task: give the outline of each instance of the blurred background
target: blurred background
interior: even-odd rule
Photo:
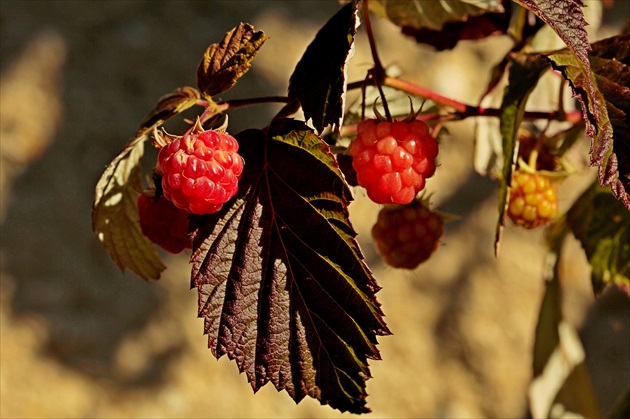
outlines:
[[[316,31],[339,8],[337,0],[297,1],[1,1],[0,8],[1,107],[0,214],[1,231],[0,298],[1,321],[0,417],[348,417],[308,399],[298,405],[269,385],[255,395],[234,363],[212,358],[196,308],[196,292],[190,289],[187,255],[164,255],[168,268],[160,281],[149,283],[117,269],[91,232],[91,208],[94,186],[103,169],[129,139],[160,96],[184,85],[196,86],[196,69],[205,48],[241,22],[248,22],[271,37],[253,62],[253,68],[224,98],[286,94],[289,75]],[[350,212],[367,260],[383,290],[378,294],[394,336],[379,339],[383,360],[371,364],[373,379],[367,382],[372,417],[521,417],[525,411],[531,371],[534,330],[543,292],[544,247],[541,233],[506,228],[499,259],[493,253],[497,199],[495,183],[472,172],[473,120],[449,125],[449,135],[442,140],[438,173],[428,183],[433,205],[462,217],[448,224],[439,252],[414,272],[393,270],[382,264],[369,238],[379,208],[358,191]],[[596,302],[591,294],[589,268],[578,243],[569,241],[561,271],[565,298],[564,315],[579,331],[600,408],[605,413],[630,382],[630,306],[627,297],[611,288]],[[375,24],[383,63],[399,65],[406,79],[474,104],[485,87],[488,71],[511,46],[505,38],[462,43],[452,51],[436,53],[403,37],[393,25],[378,19]],[[230,112],[230,132],[264,126],[279,107],[267,105]],[[628,15],[629,2],[620,0],[604,16],[604,25],[592,35],[597,39],[615,33]],[[350,70],[350,82],[361,79],[371,63],[366,36],[361,30]],[[565,210],[591,180],[594,172],[587,169],[563,184],[560,203]]]

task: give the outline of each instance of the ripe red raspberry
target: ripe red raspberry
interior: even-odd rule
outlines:
[[[238,187],[238,182],[244,167],[244,161],[238,153],[238,143],[233,137],[224,132],[212,130],[207,131],[196,130],[181,137],[176,137],[166,146],[161,149],[158,156],[158,162],[163,174],[162,181],[163,194],[178,207],[190,213],[199,214],[209,214],[220,210],[223,204],[229,200],[236,194]]]
[[[444,222],[441,216],[431,211],[420,201],[416,200],[412,204],[403,206],[384,207],[379,212],[376,224],[372,227],[372,235],[378,251],[387,264],[396,268],[413,269],[428,259],[437,248],[442,235]]]
[[[192,244],[188,236],[188,213],[174,206],[172,202],[162,196],[150,198],[141,193],[137,201],[141,230],[145,236],[168,252],[176,254],[181,252],[186,248],[191,248]]]
[[[556,194],[556,186],[552,183],[548,177],[517,170],[512,178],[508,208],[508,216],[514,223],[528,229],[532,229],[546,223],[556,216],[558,201]]]
[[[353,159],[353,166],[357,173],[357,182],[366,189],[368,195],[375,203],[388,204],[394,203],[403,204],[410,203],[425,186],[425,180],[433,175],[436,167],[435,158],[438,153],[438,142],[429,134],[428,127],[424,122],[415,120],[411,122],[401,121],[390,122],[373,119],[366,119],[359,124],[357,128],[358,134],[349,147],[349,152]]]

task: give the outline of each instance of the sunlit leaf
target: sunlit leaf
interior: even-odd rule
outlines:
[[[508,84],[505,89],[501,110],[500,121],[500,130],[502,138],[503,163],[502,176],[499,191],[499,216],[497,224],[495,239],[495,253],[498,253],[500,240],[505,221],[505,213],[508,203],[509,189],[511,182],[516,156],[517,133],[523,118],[526,102],[541,76],[549,66],[541,57],[521,54],[516,54],[511,57]]]
[[[192,285],[199,290],[199,316],[203,318],[210,349],[217,358],[227,354],[245,373],[255,392],[270,381],[279,391],[285,389],[297,403],[307,395],[340,410],[356,413],[367,412],[365,382],[370,376],[367,359],[379,359],[376,336],[390,334],[375,296],[379,288],[364,260],[348,217],[350,192],[326,143],[300,123],[280,121],[268,132],[249,130],[237,135],[246,164],[237,196],[217,214],[193,219]]]
[[[92,229],[112,259],[122,271],[128,269],[145,279],[157,279],[165,268],[154,246],[142,233],[139,223],[137,200],[142,189],[142,176],[141,161],[144,151],[144,146],[150,132],[170,118],[194,105],[199,96],[197,91],[189,87],[185,87],[161,98],[156,106],[143,121],[137,134],[123,149],[106,168],[96,185],[92,214]]]
[[[246,23],[242,23],[227,33],[221,43],[209,45],[197,70],[197,79],[199,88],[205,95],[210,97],[225,92],[235,85],[238,79],[246,73],[251,67],[251,62],[267,39],[267,35],[260,31],[255,32],[253,26]]]
[[[321,132],[326,126],[331,125],[334,130],[340,128],[342,124],[347,80],[346,75],[346,65],[353,52],[354,39],[358,25],[357,13],[358,1],[353,0],[338,11],[320,30],[305,52],[291,76],[289,87],[289,101],[297,101],[302,106],[306,120],[310,120],[317,131]]]
[[[630,213],[624,208],[623,204],[615,199],[607,188],[594,184],[581,195],[569,211],[567,215],[567,222],[571,230],[584,249],[592,269],[591,276],[594,292],[598,295],[607,284],[617,284],[630,288]]]

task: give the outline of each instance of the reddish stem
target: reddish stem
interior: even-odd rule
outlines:
[[[393,77],[386,76],[383,81],[383,85],[402,91],[411,95],[425,98],[443,106],[449,107],[454,109],[454,119],[464,119],[469,117],[478,116],[499,117],[501,114],[501,110],[496,108],[486,108],[479,106],[473,106],[439,94],[431,90],[417,85],[410,82]],[[542,111],[524,112],[524,119],[540,119],[566,121],[576,123],[582,121],[582,114],[579,110],[568,112],[563,110],[546,112]],[[362,81],[348,84],[348,90],[360,87],[367,82]],[[368,80],[367,84],[374,81]]]

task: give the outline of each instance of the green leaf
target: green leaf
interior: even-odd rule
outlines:
[[[560,341],[559,326],[562,321],[562,292],[559,281],[558,274],[559,260],[564,239],[567,232],[565,218],[560,218],[552,224],[546,236],[549,249],[546,256],[546,262],[544,274],[546,289],[541,306],[535,332],[535,341],[533,353],[533,378],[539,377],[542,373],[556,347]]]
[[[436,1],[414,0],[371,0],[369,4],[370,8],[373,12],[390,20],[398,26],[419,29],[424,28],[439,31],[448,22],[466,21],[470,16],[476,16],[491,12],[496,13],[503,13],[504,11],[501,0],[444,0]]]
[[[199,291],[199,316],[204,318],[205,330],[212,353],[218,358],[226,354],[237,363],[255,391],[271,381],[278,391],[285,389],[297,403],[307,395],[340,410],[355,413],[367,412],[365,382],[370,376],[367,359],[380,359],[376,336],[390,334],[375,296],[379,288],[364,260],[348,217],[350,191],[327,144],[301,123],[279,119],[267,134],[258,130],[249,130],[236,135],[241,147],[239,151],[247,163],[236,197],[217,214],[191,219],[193,231],[192,284]]]
[[[342,8],[320,29],[315,38],[307,48],[291,76],[289,86],[289,103],[298,101],[304,112],[307,121],[311,119],[313,125],[318,132],[322,132],[326,126],[331,125],[334,131],[342,126],[346,87],[346,64],[352,55],[354,40],[358,25],[357,15],[358,1],[354,0]]]
[[[502,177],[499,190],[499,216],[496,229],[495,240],[495,253],[498,254],[502,231],[505,224],[505,213],[508,203],[509,190],[517,154],[516,149],[518,130],[522,121],[526,103],[529,96],[535,87],[538,81],[548,67],[547,63],[542,59],[534,55],[514,54],[510,59],[510,65],[508,83],[505,89],[501,107],[500,122],[500,130],[502,138],[503,162]]]
[[[247,23],[242,23],[227,33],[221,43],[209,45],[197,70],[197,77],[199,89],[208,97],[225,92],[235,85],[238,79],[246,73],[251,67],[251,62],[267,39],[267,35],[261,31],[255,32],[253,26]]]
[[[139,223],[137,200],[142,187],[142,176],[141,161],[144,151],[144,145],[150,132],[161,125],[164,121],[194,105],[199,96],[197,91],[189,87],[185,87],[161,98],[156,106],[145,119],[136,135],[113,160],[107,167],[96,184],[92,213],[92,225],[93,231],[117,266],[123,271],[128,269],[145,279],[158,279],[165,268],[154,246],[142,233]]]
[[[630,214],[619,201],[615,199],[608,189],[594,183],[577,200],[567,214],[567,223],[574,235],[581,243],[592,269],[591,278],[595,294],[599,294],[606,285],[615,283],[630,288]]]

